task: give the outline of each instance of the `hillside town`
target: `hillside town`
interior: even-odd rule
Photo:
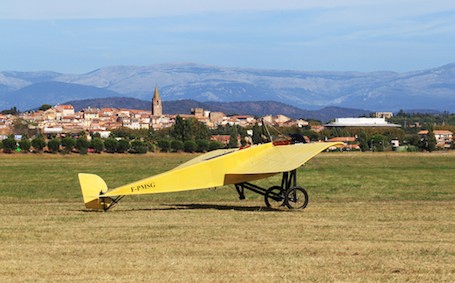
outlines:
[[[307,121],[300,119],[292,119],[283,115],[278,115],[274,116],[270,115],[257,119],[253,116],[249,115],[242,115],[228,116],[221,112],[213,112],[198,108],[191,109],[192,115],[185,114],[171,115],[163,113],[162,103],[158,88],[156,86],[149,111],[143,110],[108,108],[87,108],[77,112],[72,105],[57,105],[45,110],[21,113],[17,116],[0,114],[0,139],[4,139],[9,135],[13,134],[13,125],[15,120],[19,118],[26,122],[30,130],[35,130],[37,134],[49,135],[62,134],[76,134],[82,131],[89,133],[98,133],[103,137],[108,137],[111,131],[118,128],[123,127],[135,130],[142,129],[158,130],[171,127],[175,124],[175,120],[178,115],[184,119],[194,118],[201,122],[211,129],[227,125],[238,125],[242,127],[253,126],[255,123],[264,121],[269,124],[277,125],[281,127],[289,127],[291,126],[302,127],[309,125]]]
[[[34,136],[43,136],[49,139],[53,137],[76,137],[84,132],[89,140],[95,135],[105,139],[109,138],[114,130],[122,128],[134,130],[144,130],[152,132],[170,128],[174,126],[178,117],[182,119],[195,119],[209,129],[215,129],[226,126],[248,128],[265,123],[280,128],[288,128],[307,129],[313,133],[332,132],[316,137],[316,141],[340,141],[345,144],[338,147],[338,150],[356,150],[373,149],[373,143],[379,144],[390,143],[392,149],[398,149],[403,141],[398,138],[392,138],[388,141],[378,141],[374,142],[372,138],[362,147],[362,142],[357,134],[336,131],[336,129],[353,127],[362,128],[400,128],[401,125],[387,122],[386,119],[390,119],[394,116],[392,112],[376,112],[373,117],[347,118],[338,118],[327,124],[311,124],[307,121],[302,119],[292,119],[284,115],[270,115],[258,118],[250,115],[239,115],[229,116],[224,113],[205,110],[201,108],[191,109],[191,114],[170,115],[165,113],[158,87],[155,87],[150,110],[140,110],[119,108],[86,108],[76,112],[72,105],[66,104],[50,106],[46,109],[21,113],[17,115],[7,114],[0,114],[0,141],[12,137],[17,141]],[[453,133],[448,130],[433,130],[430,139],[428,129],[422,129],[417,134],[420,140],[435,140],[434,149],[449,149],[453,147]],[[209,139],[217,141],[227,147],[230,135],[214,135]],[[26,129],[26,133],[17,130],[18,124]],[[239,134],[238,141],[239,146],[242,141]],[[307,140],[315,140],[314,136],[312,139],[307,137]]]

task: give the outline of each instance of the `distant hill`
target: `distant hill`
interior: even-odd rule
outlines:
[[[365,110],[336,107],[326,107],[319,110],[305,110],[282,103],[271,101],[228,102],[200,102],[193,100],[177,100],[175,101],[163,101],[163,109],[165,114],[191,114],[191,108],[201,108],[211,111],[222,112],[228,115],[238,114],[251,115],[261,117],[267,115],[276,115],[281,114],[293,118],[315,119],[325,122],[338,117],[356,117],[370,114],[369,111]],[[68,101],[63,104],[70,104],[74,106],[76,111],[89,107],[98,108],[104,108],[109,107],[148,110],[151,108],[151,102],[132,98],[122,97],[113,97],[109,98]]]
[[[20,110],[26,110],[38,107],[45,103],[50,104],[57,104],[67,100],[78,99],[81,97],[87,96],[93,98],[120,96],[122,95],[106,89],[102,89],[90,86],[59,82],[53,81],[48,82],[41,82],[35,83],[15,91],[11,92],[5,97],[5,101],[10,105],[20,105]]]
[[[228,103],[233,102],[276,101],[304,109],[314,110],[332,106],[355,109],[366,109],[370,111],[397,111],[401,109],[431,109],[439,111],[455,112],[455,63],[429,69],[403,73],[389,72],[344,72],[277,70],[231,68],[185,63],[179,64],[162,64],[147,66],[114,66],[101,68],[85,74],[64,74],[52,72],[0,72],[0,109],[16,106],[21,110],[33,107],[38,107],[42,104],[62,103],[63,101],[88,99],[106,97],[128,97],[146,100],[151,99],[155,85],[159,86],[161,96],[164,101],[190,100]]]
[[[146,101],[133,98],[123,97],[106,97],[108,98],[92,99],[76,100],[63,102],[62,104],[69,104],[74,107],[75,111],[79,111],[85,108],[91,107],[92,108],[122,108],[131,109],[150,110],[151,102]]]

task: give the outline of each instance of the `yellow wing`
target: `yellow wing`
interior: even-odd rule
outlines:
[[[309,160],[324,150],[339,143],[321,143],[291,144],[293,145],[275,146],[271,147],[263,151],[247,161],[234,168],[227,170],[226,174],[252,174],[275,173],[291,171],[301,166]]]
[[[233,148],[235,149],[220,149],[211,151],[201,155],[186,162],[171,170],[173,170],[183,168],[189,166],[208,160],[228,154],[236,151],[240,149],[237,148]]]

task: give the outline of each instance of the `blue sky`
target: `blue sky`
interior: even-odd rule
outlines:
[[[291,0],[272,1],[220,0],[170,0],[164,1],[142,0],[39,0],[0,0],[0,70],[32,71],[43,70],[71,73],[86,73],[100,67],[116,65],[146,65],[177,62],[189,62],[230,67],[334,71],[378,71],[382,70],[402,72],[430,68],[455,62],[455,0]]]

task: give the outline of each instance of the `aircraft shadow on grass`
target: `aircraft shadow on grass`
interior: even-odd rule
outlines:
[[[186,203],[184,204],[181,203],[177,204],[163,204],[164,207],[147,208],[119,209],[114,210],[118,212],[139,211],[162,211],[185,210],[209,210],[230,211],[261,212],[288,212],[291,210],[286,210],[270,208],[262,206],[240,206],[232,205],[210,204]],[[82,212],[94,212],[96,213],[101,211],[86,209],[76,210]]]
[[[163,208],[137,209],[140,210],[161,211],[166,210],[218,210],[222,211],[226,210],[239,211],[281,211],[283,210],[274,209],[262,206],[240,206],[230,205],[208,204],[204,204],[191,203],[187,204],[164,204],[169,207]]]

